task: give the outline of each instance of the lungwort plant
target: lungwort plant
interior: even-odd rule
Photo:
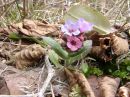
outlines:
[[[58,43],[56,41],[49,37],[43,37],[44,42],[50,45],[54,51],[49,51],[49,55],[50,59],[54,64],[59,66],[60,63],[58,61],[58,56],[64,60],[65,60],[65,65],[67,65],[71,64],[76,61],[82,58],[87,55],[90,51],[92,46],[92,41],[90,40],[86,40],[85,37],[85,32],[91,31],[93,28],[93,24],[90,23],[86,21],[82,18],[81,18],[76,22],[74,22],[70,20],[67,20],[64,25],[61,26],[62,39],[63,39],[65,43],[65,47],[63,47]],[[53,54],[53,58],[52,56]]]
[[[93,29],[101,34],[107,34],[109,33],[111,29],[110,28],[110,24],[108,20],[100,13],[96,10],[92,8],[82,5],[77,5],[70,8],[70,9],[66,14],[64,17],[65,21],[65,24],[61,26],[61,30],[62,38],[63,39],[65,43],[65,47],[63,47],[53,39],[49,37],[43,37],[43,40],[46,44],[51,46],[52,50],[50,51],[49,52],[49,57],[52,62],[57,66],[59,66],[60,65],[59,60],[61,58],[65,61],[65,65],[69,65],[75,62],[76,61],[81,59],[88,54],[91,50],[92,46],[92,42],[91,40],[87,40],[86,36],[85,38],[85,33],[87,33]]]

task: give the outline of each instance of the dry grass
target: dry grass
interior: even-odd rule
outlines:
[[[70,6],[80,3],[86,3],[86,5],[93,7],[101,12],[106,16],[108,17],[112,24],[116,22],[117,23],[121,23],[125,21],[128,14],[129,4],[129,0],[128,1],[126,0],[91,0],[46,0],[40,1],[42,0],[35,0],[37,1],[33,4],[28,4],[28,10],[27,8],[26,12],[22,12],[24,11],[23,2],[19,2],[21,3],[15,1],[14,3],[7,6],[4,6],[4,10],[0,12],[0,26],[4,27],[12,23],[18,22],[22,20],[25,14],[26,16],[27,14],[26,18],[33,19],[44,20],[50,23],[55,23],[60,22],[60,21]]]

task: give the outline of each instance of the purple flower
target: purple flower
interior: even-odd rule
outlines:
[[[61,31],[65,33],[64,34],[71,36],[73,35],[74,36],[80,35],[79,34],[87,31],[91,31],[93,27],[93,24],[90,23],[85,21],[83,18],[80,18],[77,22],[73,22],[70,20],[66,21],[64,26],[63,24],[61,27]]]
[[[65,33],[64,34],[71,36],[74,35],[79,35],[80,33],[79,29],[77,28],[79,28],[78,25],[70,20],[68,20],[68,21],[64,23],[66,24],[61,26],[61,31]]]
[[[64,33],[63,38],[66,42],[67,47],[72,51],[76,51],[80,49],[82,47],[84,39],[85,39],[84,34],[84,32],[91,31],[93,27],[94,26],[90,23],[86,21],[82,18],[80,18],[77,22],[73,22],[70,20],[66,21],[64,26],[63,24],[61,27],[61,31]]]
[[[87,31],[91,31],[93,28],[93,24],[90,23],[86,21],[82,18],[81,18],[77,21],[77,25],[79,26],[80,33],[81,31],[82,33]]]
[[[72,36],[68,36],[67,39],[67,47],[72,51],[76,51],[81,48],[83,43],[82,42],[79,38]]]

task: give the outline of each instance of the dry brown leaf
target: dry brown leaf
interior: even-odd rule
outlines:
[[[58,25],[50,24],[45,24],[41,22],[29,20],[25,19],[23,22],[23,27],[21,28],[20,29],[21,32],[27,35],[31,36],[35,36],[50,35],[55,36],[59,35],[59,29]]]
[[[37,36],[35,37],[41,36],[40,32],[42,31],[34,31],[31,29],[33,31],[30,31],[21,27],[20,29],[19,27],[20,32],[26,35],[31,36]],[[34,28],[34,30],[35,30],[35,29]],[[36,30],[37,30],[37,29],[36,28]]]
[[[74,75],[77,80],[77,84],[78,83],[82,90],[82,91],[86,97],[95,97],[95,95],[88,81],[84,75],[85,74],[80,73],[76,71],[75,70]]]
[[[108,61],[112,60],[112,55],[114,55],[118,56],[124,54],[128,52],[129,48],[128,40],[126,39],[124,39],[118,36],[113,33],[106,35],[98,35],[95,31],[95,34],[93,31],[93,34],[88,36],[90,40],[91,38],[93,42],[94,43],[91,51],[91,55],[97,58],[102,59],[106,61]]]
[[[5,77],[0,77],[0,95],[9,95],[10,93],[10,92],[8,88],[7,84],[4,78]]]
[[[71,88],[74,84],[76,84],[77,81],[74,76],[72,72],[66,68],[65,69],[65,73],[69,82]]]
[[[21,27],[19,27],[20,32],[26,35],[31,36],[32,36],[31,32]]]
[[[2,32],[8,34],[13,33],[17,33],[18,35],[19,31],[20,30],[18,29],[23,27],[23,24],[21,23],[18,23],[16,24],[7,25],[9,26],[7,28],[3,28],[4,30]],[[0,32],[1,33],[1,30]]]
[[[118,78],[114,78],[116,79],[109,77],[104,77],[101,81],[100,83],[100,87],[102,92],[102,96],[105,97],[115,97],[116,93],[120,83],[120,79]]]
[[[37,85],[39,84],[37,79],[40,71],[41,71],[41,68],[34,68],[30,70],[26,71],[22,71],[17,69],[13,67],[12,66],[9,70],[13,70],[14,68],[15,72],[14,73],[10,73],[8,70],[4,72],[3,74],[7,83],[7,85],[10,91],[10,95],[20,95],[29,94],[33,92],[34,93],[35,93],[38,86]],[[44,79],[41,81],[44,81],[45,77],[41,77]],[[45,72],[44,74],[46,74]]]
[[[92,88],[92,89],[94,92],[96,97],[103,97],[101,96],[101,92],[100,88],[99,83],[101,79],[98,77],[94,75],[92,75],[87,78],[87,79],[89,83]]]
[[[93,46],[91,50],[91,53],[90,53],[93,58],[101,59],[104,60],[108,60],[108,56],[106,55],[105,54],[105,49],[100,46]]]
[[[126,23],[121,26],[122,25],[114,25],[114,28],[118,30],[118,32],[121,31],[119,32],[124,32],[128,34],[128,35],[130,34],[125,31],[128,31],[130,28],[130,23]]]
[[[91,55],[98,57],[100,56],[98,55],[101,55],[103,50],[102,49],[100,46],[93,46],[91,50]]]
[[[59,25],[51,24],[45,24],[41,26],[38,26],[38,30],[39,28],[42,32],[43,31],[42,35],[46,35],[55,36],[59,36],[60,34],[58,33],[60,33],[59,29],[60,31]]]
[[[125,85],[125,87],[129,88],[130,90],[130,82],[127,82]]]
[[[83,91],[83,94],[87,97],[95,97],[94,93],[89,83],[84,75],[84,74],[81,73],[77,71],[72,71],[74,70],[70,71],[69,69],[65,68],[65,72],[69,81],[70,87],[71,85],[71,89],[74,85],[78,84],[80,86],[81,90],[82,93]]]
[[[92,57],[99,58],[99,59],[103,59],[105,61],[110,61],[112,58],[112,53],[111,48],[109,43],[110,39],[108,37],[104,38],[100,38],[100,42],[99,40],[100,44],[99,46],[93,46],[91,50],[91,53]]]
[[[22,49],[22,45],[17,46],[19,45],[17,44],[13,44],[12,42],[12,44],[9,42],[0,42],[0,49],[1,47],[0,52],[0,57],[4,57],[7,61],[8,60],[12,58],[12,54],[13,56],[15,52]]]
[[[100,44],[99,39],[100,37],[98,33],[94,31],[90,32],[92,33],[86,33],[86,36],[88,40],[92,40],[93,42],[93,46],[99,46]]]
[[[37,27],[37,26],[34,21],[26,19],[24,19],[23,24],[23,28],[28,29],[36,29]]]
[[[109,48],[110,47],[104,48],[103,48],[100,46],[93,46],[91,50],[91,56],[94,57],[102,59],[106,61],[110,61],[112,59],[111,56],[110,54],[109,56],[109,51],[110,53]]]
[[[121,97],[129,97],[130,93],[130,89],[124,86],[123,86],[119,88],[118,96]]]
[[[49,24],[45,23],[35,20],[31,20],[25,19],[24,21],[20,23],[14,24],[9,25],[7,28],[2,28],[0,29],[0,33],[3,33],[8,34],[13,32],[15,33],[19,33],[19,32],[29,36],[33,36],[38,37],[45,35],[52,36],[59,36],[60,34],[60,28],[59,26],[61,25],[57,24]]]
[[[16,67],[20,69],[24,68],[28,66],[33,65],[31,64],[37,62],[38,58],[39,60],[44,54],[45,56],[45,49],[38,44],[34,44],[32,45],[31,45],[24,49],[19,52],[18,51],[15,55]]]
[[[23,23],[22,22],[15,24],[11,24],[11,26],[17,29],[19,29],[19,27],[23,27]]]
[[[117,95],[119,97],[129,97],[130,95],[130,82],[127,82],[125,85],[120,87]]]
[[[22,82],[24,86],[25,84],[26,86],[30,84],[31,83],[33,83],[29,81],[32,79],[27,79],[27,76],[26,78],[22,76],[16,76],[16,74],[11,74],[13,75],[7,75],[6,79],[8,87],[9,87],[10,93],[12,95],[23,95],[27,93],[25,93],[21,90],[22,86],[21,88],[19,87],[23,85],[21,84]],[[12,89],[12,87],[13,87],[13,88]]]
[[[95,58],[101,59],[105,61],[109,61],[112,59],[112,55],[111,52],[112,54],[110,47],[111,49],[110,42],[110,36],[108,35],[99,35],[97,32],[93,31],[89,34],[88,32],[87,37],[87,38],[93,41],[93,44],[90,55]]]
[[[129,51],[129,47],[128,40],[126,39],[124,39],[115,35],[116,34],[112,34],[110,35],[111,39],[111,46],[114,54],[118,56],[126,53]]]

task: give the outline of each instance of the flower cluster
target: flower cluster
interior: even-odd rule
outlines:
[[[77,22],[73,22],[70,20],[66,21],[64,25],[61,26],[61,31],[63,32],[65,37],[66,37],[67,47],[72,51],[76,51],[80,49],[82,47],[84,39],[84,32],[91,31],[93,27],[94,26],[90,23],[86,21],[82,18],[80,18]]]

